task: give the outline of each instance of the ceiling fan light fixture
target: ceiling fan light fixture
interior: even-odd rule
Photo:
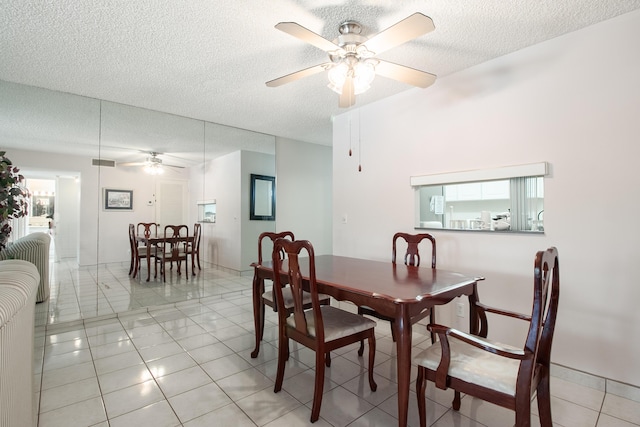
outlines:
[[[161,164],[152,162],[149,162],[146,166],[145,164],[144,170],[147,174],[154,175],[160,175],[164,173],[164,169],[162,168]]]
[[[349,66],[343,61],[336,65],[331,68],[328,72],[329,85],[327,86],[340,95],[347,75],[349,71]]]
[[[352,73],[354,88],[354,94],[357,95],[365,92],[369,89],[371,84],[375,77],[375,61],[367,60],[359,60],[353,65],[348,65],[346,61],[342,61],[330,69],[328,73],[329,82],[328,87],[338,94],[342,94],[344,83],[349,73]]]

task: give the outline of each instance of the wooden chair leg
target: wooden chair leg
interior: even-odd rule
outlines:
[[[129,273],[127,274],[131,275],[134,270],[135,258],[135,256],[132,251],[130,263],[130,266]]]
[[[265,305],[263,302],[261,296],[260,299],[259,304],[256,300],[254,303],[254,318],[255,340],[255,348],[251,354],[251,358],[255,358],[258,356],[260,348],[260,344],[263,338],[264,331],[265,315]]]
[[[548,373],[543,375],[543,377],[538,385],[537,390],[537,400],[540,423],[541,427],[552,427],[551,407],[550,398],[550,391],[549,378]]]
[[[373,376],[373,372],[375,361],[375,357],[376,347],[375,338],[373,335],[373,331],[372,334],[368,337],[369,353],[368,377],[370,385],[370,389],[375,392],[377,389],[377,385],[375,381]]]
[[[286,361],[288,357],[288,338],[282,335],[282,331],[279,332],[278,359],[276,379],[274,387],[274,392],[278,392],[281,390],[284,376],[285,366]]]
[[[360,341],[360,346],[358,351],[358,355],[361,356],[363,355],[364,349],[364,339]],[[358,307],[358,315],[363,315],[363,312],[361,307]]]
[[[453,409],[457,411],[460,409],[461,403],[461,396],[459,391],[455,390],[454,393],[454,401],[453,399],[452,405]]]
[[[314,394],[312,406],[312,411],[310,420],[312,423],[318,420],[322,401],[323,394],[323,390],[325,371],[325,356],[320,349],[316,349],[316,370],[315,377]]]
[[[430,311],[429,318],[429,323],[433,323],[434,324],[436,323],[435,314],[435,310],[434,308],[430,308],[429,311]],[[436,341],[437,334],[435,332],[431,331],[430,333],[431,337],[431,342],[433,343],[437,342]]]
[[[420,427],[426,427],[426,386],[427,384],[425,376],[425,368],[418,366],[418,371],[416,383],[417,404],[418,408]]]

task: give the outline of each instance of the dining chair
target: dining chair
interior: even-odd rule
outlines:
[[[185,274],[188,279],[188,259],[189,255],[187,249],[189,230],[188,225],[165,225],[162,243],[157,246],[155,277],[157,277],[157,263],[160,263],[161,275],[164,281],[166,281],[166,271],[165,264],[176,262],[177,266],[177,274],[181,274],[181,269],[182,261],[185,261]]]
[[[373,377],[373,370],[375,358],[375,321],[329,305],[321,305],[316,280],[314,248],[308,240],[293,241],[281,238],[275,241],[272,253],[274,283],[273,287],[278,307],[278,331],[279,338],[277,371],[274,392],[280,392],[284,377],[285,363],[289,356],[289,339],[294,340],[315,352],[315,377],[313,401],[310,421],[314,422],[319,418],[324,384],[326,356],[333,350],[367,339],[369,344],[368,377],[370,389],[376,392],[377,386]],[[290,286],[294,310],[289,310],[285,307],[283,289],[284,282]],[[311,299],[311,308],[305,308],[303,289],[307,289]],[[300,261],[303,256],[308,268],[302,268]]]
[[[146,259],[146,253],[147,247],[143,245],[139,245],[136,239],[136,226],[133,224],[129,224],[129,238],[130,246],[131,260],[129,274],[130,276],[133,272],[133,278],[136,277],[140,269],[140,259]]]
[[[404,257],[404,265],[420,266],[421,257],[419,251],[419,246],[422,241],[426,240],[430,242],[431,256],[431,268],[436,268],[436,240],[432,235],[427,233],[413,234],[399,232],[394,234],[392,241],[392,264],[396,265],[396,257],[398,244],[398,240],[402,239],[406,245],[406,249]],[[371,308],[366,306],[358,306],[358,314],[372,316],[390,322],[392,337],[395,343],[395,330],[394,319],[388,316],[382,315]],[[412,319],[414,322],[420,320],[428,315],[431,323],[435,323],[435,309],[432,307]],[[361,342],[359,354],[362,355],[364,348],[364,342]],[[432,342],[435,342],[436,334],[432,332],[431,335]]]
[[[255,348],[251,354],[251,358],[255,358],[259,355],[260,344],[264,335],[265,313],[265,305],[271,307],[274,312],[277,312],[278,307],[275,300],[273,289],[265,291],[264,286],[260,288],[261,295],[259,304],[254,304],[254,319],[256,339]],[[291,240],[295,240],[293,231],[284,231],[279,233],[271,232],[264,232],[259,235],[258,242],[258,260],[257,267],[263,264],[263,248],[267,242],[270,243],[269,248],[265,248],[264,253],[272,253],[273,244],[278,238],[286,238]],[[285,287],[283,291],[285,309],[289,311],[293,311],[293,300],[291,294],[291,288]],[[304,304],[305,308],[311,308],[311,298],[309,294],[304,292]],[[330,297],[321,293],[319,299],[321,304],[326,305],[330,304]],[[258,280],[257,273],[254,277],[254,281]],[[254,282],[254,290],[259,288]],[[281,257],[285,255],[281,252],[279,254]],[[330,357],[327,362],[330,363]]]
[[[425,404],[426,381],[431,380],[440,389],[454,388],[453,410],[460,410],[462,393],[515,411],[515,427],[527,427],[531,425],[531,397],[536,394],[541,427],[552,427],[550,396],[550,355],[557,314],[559,297],[559,272],[558,251],[554,246],[544,251],[537,252],[534,263],[533,298],[532,312],[529,316],[476,303],[478,319],[484,319],[483,327],[477,335],[471,335],[442,325],[432,324],[428,327],[439,335],[439,342],[430,346],[415,357],[418,368],[416,387],[421,427],[426,427]],[[486,321],[486,313],[529,322],[528,331],[523,347],[515,347],[487,339],[488,327]]]

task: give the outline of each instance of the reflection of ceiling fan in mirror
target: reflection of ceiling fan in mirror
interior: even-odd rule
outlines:
[[[422,88],[426,88],[435,82],[436,76],[426,72],[378,59],[376,55],[434,30],[435,26],[430,18],[420,13],[414,14],[369,38],[359,35],[362,29],[360,24],[354,21],[346,21],[340,25],[338,38],[332,42],[294,22],[283,22],[276,24],[276,28],[327,52],[329,56],[330,61],[283,76],[265,83],[270,87],[275,87],[327,70],[330,88],[340,94],[339,107],[346,108],[355,104],[355,95],[367,91],[376,74]]]
[[[148,152],[149,155],[144,162],[134,162],[120,163],[119,166],[143,166],[145,172],[154,175],[158,175],[164,173],[164,167],[177,168],[183,168],[183,166],[171,165],[163,163],[161,158],[157,157],[162,153],[152,152]]]

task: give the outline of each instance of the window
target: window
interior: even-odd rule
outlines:
[[[416,191],[416,228],[437,228],[462,230],[535,232],[544,232],[543,216],[544,212],[544,176],[547,170],[546,163],[479,171],[469,171],[457,173],[412,177],[412,184]]]

